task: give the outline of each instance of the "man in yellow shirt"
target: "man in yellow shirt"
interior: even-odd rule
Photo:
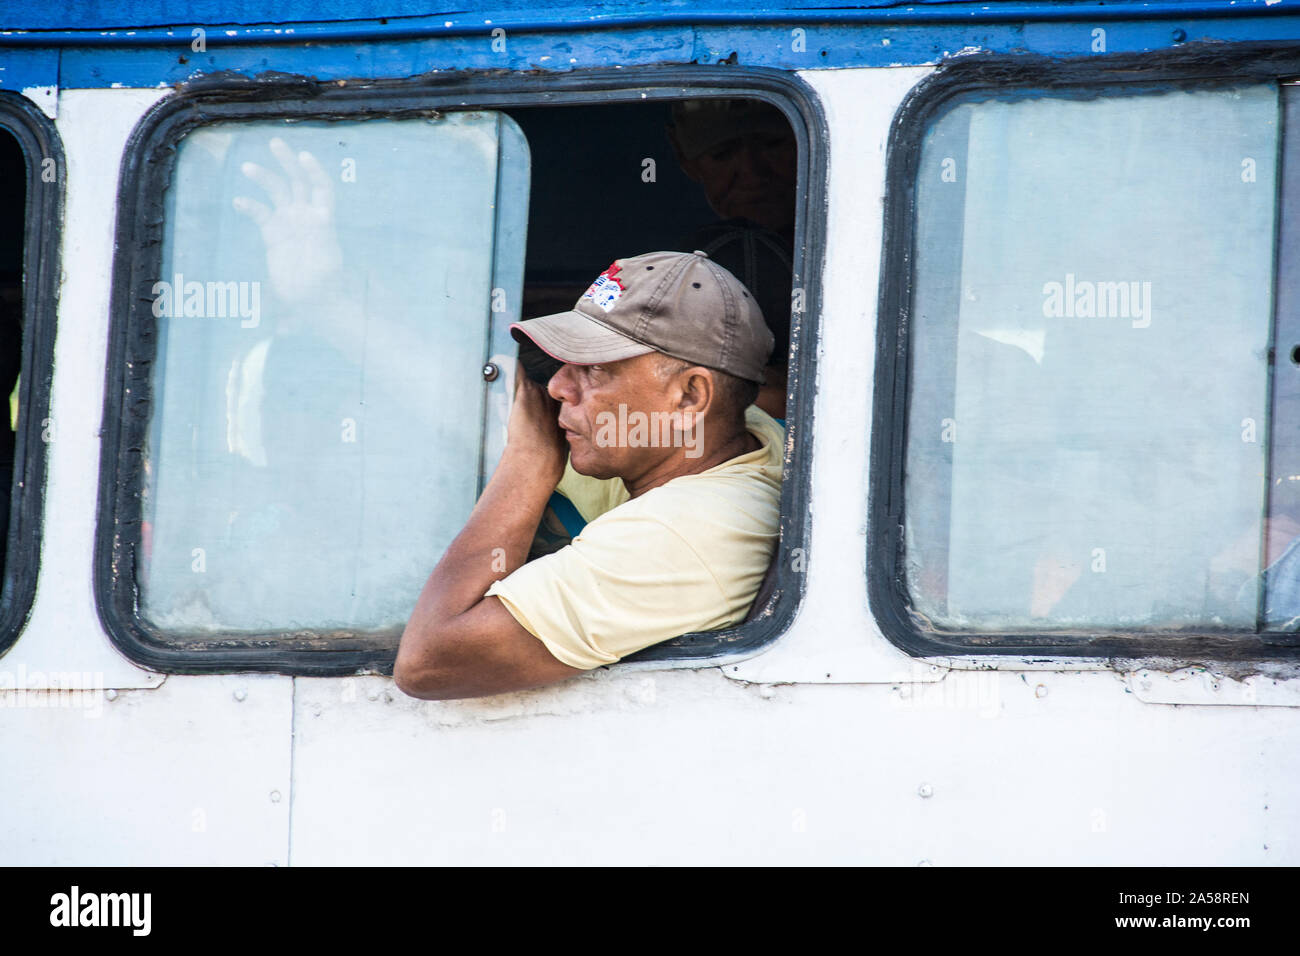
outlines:
[[[593,283],[570,311],[517,323],[511,328],[563,363],[544,389],[519,374],[505,452],[468,521],[432,573],[403,634],[393,674],[400,689],[414,697],[437,699],[477,696],[543,685],[583,672],[682,633],[733,626],[745,619],[772,557],[777,536],[785,430],[753,404],[774,339],[750,293],[732,274],[698,252],[658,252],[615,261]],[[588,523],[567,547],[525,564],[530,544],[552,491],[568,496]]]

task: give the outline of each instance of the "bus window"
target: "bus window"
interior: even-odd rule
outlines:
[[[0,190],[4,193],[0,206],[0,273],[0,392],[8,396],[8,414],[0,432],[0,540],[7,539],[13,483],[13,473],[19,405],[18,390],[22,353],[24,226],[27,187],[26,160],[18,140],[6,130],[0,130]],[[0,551],[0,568],[6,555]]]
[[[58,261],[58,226],[61,220],[63,179],[62,152],[51,122],[25,98],[0,93],[0,243],[0,391],[6,396],[4,421],[0,428],[0,566],[4,588],[0,594],[0,654],[16,639],[34,598],[41,530],[47,446],[56,431],[48,413]]]
[[[1088,89],[965,92],[948,100],[918,134],[912,180],[914,257],[906,322],[906,367],[890,373],[907,384],[901,419],[878,427],[905,430],[905,441],[891,459],[892,519],[877,510],[878,534],[877,590],[916,638],[989,649],[1009,645],[1079,649],[1110,636],[1245,634],[1296,627],[1300,608],[1283,607],[1298,588],[1269,569],[1300,531],[1290,474],[1294,473],[1296,366],[1287,353],[1296,335],[1295,319],[1272,301],[1280,94],[1276,83],[1128,90],[1120,84]]]
[[[156,341],[155,354],[129,364],[149,374],[135,386],[151,397],[139,456],[120,465],[138,467],[141,489],[135,572],[140,627],[175,643],[305,632],[335,638],[337,648],[359,637],[398,634],[430,569],[470,512],[481,483],[483,435],[504,420],[503,382],[485,382],[483,348],[518,317],[528,150],[512,121],[497,113],[464,112],[424,118],[348,122],[249,120],[202,125],[181,137],[163,201],[163,231],[157,269],[142,285],[148,313],[131,315],[138,335]]]
[[[545,356],[522,355],[507,328],[515,320],[569,309],[610,260],[656,250],[704,250],[754,288],[768,323],[783,330],[768,376],[773,411],[785,416],[798,149],[785,113],[759,98],[712,96],[713,102],[645,98],[629,91],[607,101],[537,106],[535,100],[434,112],[423,97],[425,116],[361,119],[266,116],[236,102],[198,113],[182,96],[154,112],[123,200],[134,205],[131,242],[122,242],[113,342],[118,385],[108,396],[115,498],[100,516],[119,530],[101,542],[116,558],[100,562],[97,586],[111,634],[130,657],[160,669],[200,670],[234,666],[316,673],[391,666],[391,652],[426,578],[466,518],[501,452],[517,357],[527,374],[546,380]],[[554,498],[530,556],[561,548],[582,525],[575,509]],[[708,656],[710,644],[693,635],[679,648],[651,648],[645,655]],[[759,634],[777,627],[769,613]]]

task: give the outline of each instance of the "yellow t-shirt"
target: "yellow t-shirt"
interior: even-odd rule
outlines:
[[[738,625],[748,613],[768,567],[777,541],[785,429],[755,405],[746,410],[746,428],[762,442],[762,447],[697,474],[678,477],[631,500],[621,479],[593,479],[567,468],[557,490],[569,498],[588,523],[567,547],[528,563],[490,586],[485,596],[497,596],[518,622],[564,663],[584,670],[608,664],[640,649],[685,633]]]

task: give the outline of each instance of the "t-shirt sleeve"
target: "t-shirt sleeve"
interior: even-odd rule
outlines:
[[[589,524],[569,546],[526,564],[488,589],[485,596],[497,596],[519,624],[544,643],[558,661],[585,670],[612,663],[642,648],[688,632],[720,628],[734,623],[721,587],[696,551],[673,529],[649,515],[611,513]]]

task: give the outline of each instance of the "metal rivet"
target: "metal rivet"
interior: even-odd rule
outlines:
[[[271,802],[276,803],[280,802],[281,798],[280,791],[274,790],[270,792],[270,798]]]
[[[764,684],[760,686],[759,693],[762,698],[767,699],[772,699],[775,695],[776,692],[773,686]]]
[[[1184,41],[1187,35],[1185,30],[1178,28],[1173,31],[1172,36],[1174,41],[1180,43]]]
[[[114,689],[108,689],[105,693],[106,698],[110,701],[116,700],[118,696],[118,692]]]
[[[929,798],[933,796],[934,790],[931,784],[926,783],[922,783],[918,788],[917,792],[920,797],[925,798]]]
[[[1048,689],[1046,685],[1040,683],[1035,688],[1035,696],[1041,699],[1048,695]]]
[[[235,701],[240,702],[244,701],[247,697],[247,691],[243,688],[238,688],[233,693],[233,697]]]
[[[494,381],[500,376],[500,369],[495,363],[489,362],[483,366],[482,373],[484,380],[490,382]]]

